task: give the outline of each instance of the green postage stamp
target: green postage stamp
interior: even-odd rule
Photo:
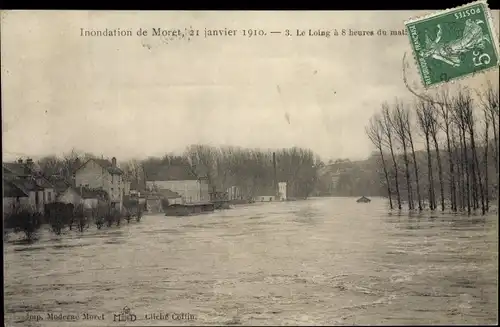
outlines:
[[[486,1],[478,1],[459,7],[439,12],[423,17],[412,19],[404,23],[412,46],[413,54],[425,87],[435,86],[441,83],[461,78],[499,66],[498,41],[488,6]]]

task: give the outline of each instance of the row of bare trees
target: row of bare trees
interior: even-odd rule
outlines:
[[[402,209],[404,202],[409,210],[439,209],[445,211],[447,207],[454,212],[464,212],[471,213],[479,209],[484,214],[490,210],[490,201],[498,196],[498,138],[499,98],[498,89],[489,84],[485,89],[473,91],[467,88],[461,88],[452,96],[448,90],[442,90],[433,96],[417,97],[411,105],[398,99],[391,105],[384,103],[380,112],[372,116],[366,130],[367,135],[380,154],[380,165],[382,169],[390,207]],[[424,151],[415,150],[422,142]]]
[[[207,177],[210,185],[220,190],[224,190],[236,185],[241,191],[242,197],[251,197],[265,193],[274,193],[276,181],[288,183],[288,193],[294,197],[307,197],[311,195],[316,185],[317,177],[317,171],[321,165],[321,160],[310,150],[296,147],[287,149],[273,150],[251,149],[230,146],[218,147],[203,145],[190,145],[181,156],[170,154],[160,158],[150,158],[141,162],[147,173],[166,165],[177,164],[185,164],[192,168],[193,172],[198,176],[202,175]],[[276,176],[273,165],[273,151],[276,155]],[[137,171],[134,163],[130,170]]]

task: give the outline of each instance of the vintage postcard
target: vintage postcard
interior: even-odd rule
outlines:
[[[482,0],[459,7],[425,11],[307,11],[168,11],[162,12],[76,11],[1,11],[2,165],[5,326],[44,326],[365,325],[431,325],[498,324],[498,232],[499,84],[498,51],[499,13]]]

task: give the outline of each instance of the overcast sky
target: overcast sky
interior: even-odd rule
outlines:
[[[241,29],[261,28],[265,30],[328,29],[385,30],[401,30],[406,19],[428,13],[423,11],[359,12],[140,12],[2,12],[2,101],[3,147],[5,160],[28,154],[36,158],[46,154],[61,154],[75,148],[107,157],[116,156],[119,160],[156,155],[183,150],[187,145],[197,143],[269,148],[298,146],[310,148],[325,159],[334,158],[362,159],[368,156],[373,149],[363,130],[368,120],[384,100],[410,96],[402,81],[402,57],[410,48],[408,36],[296,37],[273,35],[258,38],[232,37],[195,38],[190,41],[178,40],[166,43],[159,37],[139,37],[134,34],[137,29],[192,27],[199,30],[228,28]],[[133,37],[80,37],[80,28],[97,30],[118,28],[133,30]],[[498,70],[488,74],[481,74],[467,80],[467,84],[477,86],[489,79],[498,81]],[[498,10],[493,15],[498,32]],[[414,73],[411,78],[421,85]]]

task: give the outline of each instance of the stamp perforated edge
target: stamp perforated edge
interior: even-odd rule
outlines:
[[[500,54],[498,33],[494,27],[494,23],[489,6],[486,0],[479,0],[460,6],[439,11],[417,17],[410,18],[404,22],[405,29],[408,29],[408,24],[410,24],[433,18],[450,12],[464,9],[475,5],[482,4],[486,8],[485,15],[488,27],[493,40],[493,47],[497,57],[497,61],[496,65],[477,72],[472,72],[452,79],[448,81],[443,81],[430,85],[426,85],[421,70],[416,53],[415,53],[410,35],[407,36],[410,42],[411,51],[414,61],[414,63],[417,67],[422,85],[425,89],[429,89],[437,87],[447,83],[452,83],[460,81],[479,74],[483,74],[491,70],[497,69],[500,64],[499,52]]]

